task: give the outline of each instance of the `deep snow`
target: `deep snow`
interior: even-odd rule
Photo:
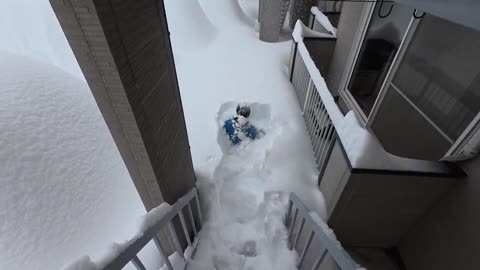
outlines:
[[[291,42],[267,43],[259,41],[255,23],[258,0],[242,0],[239,6],[236,0],[168,0],[165,1],[180,88],[201,202],[205,213],[205,223],[200,233],[199,246],[189,269],[295,269],[296,254],[286,248],[286,229],[282,223],[286,210],[286,204],[289,192],[296,192],[309,207],[325,219],[325,208],[323,198],[317,187],[317,171],[308,135],[291,85],[288,79],[288,61]],[[223,121],[234,115],[237,103],[248,103],[252,108],[251,120],[254,125],[265,130],[266,135],[255,141],[246,140],[236,147],[230,145],[223,128]],[[198,40],[198,31],[212,38]],[[200,44],[203,46],[193,47],[187,44]]]
[[[2,0],[2,14],[0,18],[0,126],[0,206],[0,269],[58,269],[85,254],[90,254],[94,258],[101,257],[111,242],[121,242],[129,238],[137,228],[137,219],[144,214],[145,210],[90,91],[48,1]],[[139,256],[146,259],[150,257],[149,266],[160,265],[155,248],[151,246]]]

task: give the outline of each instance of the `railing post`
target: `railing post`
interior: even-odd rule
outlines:
[[[197,208],[198,215],[200,226],[202,226],[203,222],[203,220],[201,210],[200,204],[198,196],[198,191],[195,192],[195,197]]]
[[[166,233],[172,246],[183,259],[185,260],[184,255],[183,249],[182,249],[177,235],[173,226],[171,222],[170,221],[166,227]]]
[[[290,70],[290,79],[289,77],[290,82],[292,82],[295,66],[296,60],[298,49],[298,42],[295,42],[293,39],[294,43],[292,55],[293,53],[293,55],[291,59]]]
[[[312,86],[312,80],[310,77],[309,81],[306,94],[305,95],[305,101],[303,105],[302,111],[304,114],[307,104],[307,100],[309,100],[311,90]],[[308,71],[307,72],[308,74]]]
[[[183,209],[182,208],[179,212],[179,215],[182,226],[186,240],[189,246],[193,245],[192,244],[188,230],[186,225],[185,218],[183,213]]]

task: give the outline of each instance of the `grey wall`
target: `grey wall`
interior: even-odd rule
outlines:
[[[433,269],[439,270],[456,269],[480,269],[480,256],[479,256],[480,244],[480,155],[462,165],[469,177],[453,190],[440,202],[434,206],[431,210],[410,232],[400,243],[400,252],[408,270]]]
[[[333,54],[329,71],[329,75],[326,79],[326,82],[330,90],[334,95],[338,95],[339,86],[342,79],[350,52],[352,48],[354,39],[359,27],[361,16],[366,3],[354,3],[344,2],[337,30],[337,42]]]
[[[176,77],[163,3],[154,0],[134,1],[106,0],[87,0],[83,1],[65,0],[52,0],[50,1],[105,120],[116,143],[147,211],[165,201],[171,203],[192,188],[195,180],[181,102]]]

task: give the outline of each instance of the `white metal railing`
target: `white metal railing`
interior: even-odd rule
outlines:
[[[292,68],[292,76],[291,81],[294,87],[296,95],[301,107],[312,144],[314,154],[321,177],[324,170],[336,138],[336,133],[335,128],[315,84],[312,79],[303,59],[303,58],[300,54],[296,54]]]
[[[192,247],[192,254],[195,249],[198,241],[192,242],[188,227],[192,229],[196,238],[202,222],[202,217],[198,198],[197,189],[193,188],[192,190],[182,197],[174,204],[160,217],[153,224],[149,224],[147,228],[139,233],[125,244],[123,244],[120,252],[114,256],[108,259],[97,269],[108,270],[116,270],[121,269],[131,262],[138,270],[146,270],[146,268],[137,255],[152,239],[155,243],[167,269],[175,270],[167,255],[165,247],[158,235],[163,232],[167,237],[171,250],[176,251],[184,260],[186,269],[187,263],[177,233],[172,224],[172,219],[178,216],[185,237],[189,247]],[[67,269],[82,269],[81,260],[77,268],[75,263]],[[194,218],[192,207],[193,200],[196,205],[196,215],[197,219]],[[184,211],[185,207],[189,218],[185,218]]]
[[[297,262],[297,266],[299,270],[308,269],[315,270],[322,269],[356,270],[359,267],[343,248],[334,240],[328,237],[321,225],[317,221],[313,219],[308,209],[294,192],[290,194],[286,223],[288,230],[289,249],[295,249],[300,243],[304,243]]]

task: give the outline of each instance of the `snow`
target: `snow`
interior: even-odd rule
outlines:
[[[313,6],[311,9],[311,14],[312,12],[315,16],[315,20],[317,20],[325,29],[336,35],[337,30],[331,23],[327,16],[322,13],[318,8],[317,6]]]
[[[3,0],[0,21],[0,107],[0,131],[0,162],[2,166],[0,173],[0,229],[0,269],[59,269],[85,254],[91,254],[94,260],[87,257],[80,258],[86,270],[108,247],[108,243],[124,241],[138,230],[136,221],[146,212],[127,171],[58,22],[47,0],[36,1],[20,0]],[[149,245],[139,256],[145,259],[147,266],[159,266],[155,246]]]
[[[286,212],[289,192],[296,192],[308,206],[322,217],[326,217],[323,197],[317,186],[318,173],[305,125],[291,84],[288,79],[288,67],[290,42],[266,43],[259,41],[254,23],[259,1],[246,0],[240,1],[241,7],[233,0],[169,0],[165,2],[181,94],[205,223],[199,233],[199,245],[193,258],[189,263],[188,269],[295,269],[297,254],[286,247],[286,229],[283,222]],[[244,139],[240,145],[233,147],[223,129],[224,121],[235,115],[236,105],[247,103],[252,111],[249,119],[257,128],[265,130],[265,135],[257,140]],[[184,16],[185,2],[192,3],[197,9],[195,14],[210,21],[202,32],[206,35],[211,35],[210,31],[215,31],[215,37],[198,47],[185,46],[185,43],[198,43],[194,33],[186,33],[185,29],[200,19],[190,16]],[[196,25],[192,31],[199,31]]]
[[[0,159],[3,169],[0,173],[0,204],[7,207],[0,208],[0,269],[57,269],[84,254],[99,255],[109,242],[126,240],[136,228],[135,220],[145,213],[144,208],[104,121],[85,82],[51,65],[10,53],[0,52],[0,84],[2,88],[0,96],[1,133],[0,140]]]
[[[146,214],[144,215],[141,223],[139,227],[139,232],[143,232],[157,223],[171,210],[171,206],[167,203],[162,203],[162,204],[152,209]]]
[[[48,0],[33,1],[29,0],[2,0],[2,10],[0,18],[0,51],[6,51],[24,56],[52,64],[81,79],[85,79],[77,63],[51,7]]]

